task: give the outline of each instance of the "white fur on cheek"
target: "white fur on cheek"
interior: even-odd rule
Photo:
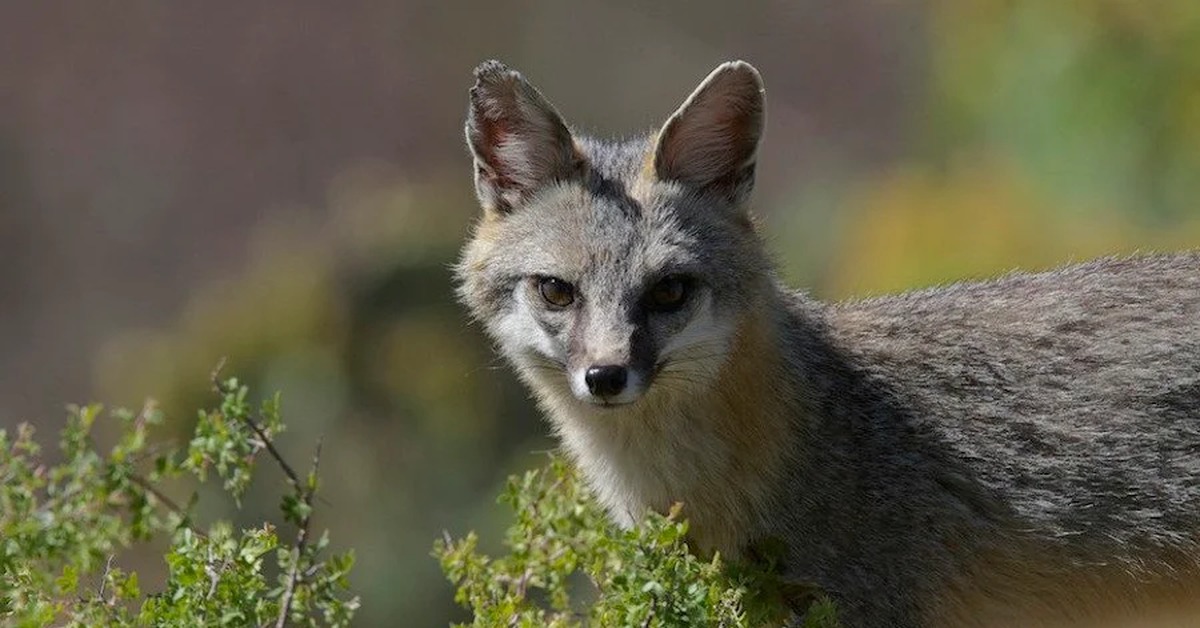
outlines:
[[[566,349],[545,331],[533,315],[523,291],[518,287],[514,296],[515,306],[495,324],[494,336],[502,340],[506,354],[518,361],[527,351],[532,350],[551,360],[561,363],[566,363]]]
[[[572,391],[577,398],[581,400],[585,400],[590,399],[591,395],[585,380],[586,372],[586,368],[579,368],[570,374],[569,378]]]

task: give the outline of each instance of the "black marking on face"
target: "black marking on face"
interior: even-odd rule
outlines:
[[[635,325],[633,334],[631,338],[629,368],[641,374],[647,389],[653,384],[653,378],[655,374],[655,365],[657,361],[657,348],[654,342],[654,336],[648,326],[646,320],[641,320]]]
[[[605,177],[597,173],[588,178],[588,190],[594,197],[608,201],[597,206],[609,206],[619,211],[624,218],[632,220],[640,219],[643,213],[643,209],[640,203],[629,194],[623,182],[616,179]]]
[[[650,286],[643,296],[645,307],[654,312],[663,313],[672,313],[681,310],[691,297],[696,281],[688,275],[673,273],[665,276]]]

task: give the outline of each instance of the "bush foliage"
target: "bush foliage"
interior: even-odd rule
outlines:
[[[516,519],[503,540],[509,554],[494,558],[479,553],[477,534],[453,541],[448,535],[435,543],[434,554],[457,589],[456,600],[473,612],[472,627],[672,626],[707,626],[744,627],[781,625],[789,616],[788,601],[797,596],[773,576],[769,565],[732,565],[717,555],[705,560],[688,551],[686,521],[681,519],[679,505],[665,516],[653,514],[631,530],[620,530],[611,525],[568,464],[555,456],[546,468],[511,477],[500,499],[515,511]],[[830,628],[838,625],[830,600],[817,595],[800,625],[809,628]]]
[[[71,408],[55,457],[44,455],[30,425],[0,431],[0,623],[17,626],[286,626],[347,626],[359,604],[347,585],[353,554],[328,554],[328,533],[313,538],[309,525],[318,484],[319,444],[308,473],[300,476],[275,448],[274,439],[284,430],[278,394],[255,406],[248,401],[249,390],[235,379],[213,379],[220,403],[200,412],[192,437],[185,447],[157,442],[152,432],[165,418],[152,402],[138,412],[119,410],[107,413],[98,405]],[[630,531],[613,527],[567,463],[555,456],[545,468],[511,477],[501,498],[517,515],[504,540],[508,554],[494,559],[479,552],[477,535],[437,541],[434,552],[457,589],[457,600],[473,612],[473,626],[777,626],[787,620],[792,593],[771,574],[770,565],[728,565],[719,555],[704,559],[689,551],[686,524],[677,508],[665,516],[652,515]],[[195,518],[196,491],[182,504],[169,497],[166,486],[188,476],[201,483],[214,474],[225,492],[240,502],[263,456],[283,470],[290,486],[280,499],[279,513],[293,533],[284,539],[271,522],[245,530],[219,520],[202,527]],[[166,541],[166,578],[149,585],[122,564],[130,547]],[[836,626],[832,604],[819,596],[806,613],[803,625],[811,628]],[[95,434],[98,422],[116,431],[115,444],[102,449]]]
[[[200,412],[193,436],[185,448],[154,442],[152,432],[164,419],[152,402],[136,413],[122,410],[105,413],[100,406],[72,407],[59,441],[59,454],[53,462],[42,451],[29,424],[0,432],[0,624],[20,626],[179,626],[218,625],[222,626],[347,625],[359,603],[348,591],[347,575],[353,563],[352,554],[327,555],[328,535],[311,538],[309,527],[317,480],[318,450],[309,473],[301,478],[276,451],[272,440],[283,430],[277,395],[255,408],[247,401],[248,390],[234,379],[219,381],[213,379],[220,401],[217,407]],[[163,484],[190,475],[201,481],[214,472],[228,493],[240,500],[262,455],[267,455],[284,470],[290,485],[279,505],[282,517],[296,533],[285,541],[272,523],[241,531],[220,520],[201,528],[193,516],[196,492],[182,505],[168,497]],[[150,586],[122,566],[122,556],[133,546],[167,540],[165,581]],[[98,422],[111,422],[117,431],[116,444],[102,452],[93,433]]]

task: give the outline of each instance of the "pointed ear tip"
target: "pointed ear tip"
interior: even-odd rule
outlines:
[[[473,74],[477,80],[500,75],[512,71],[502,62],[495,59],[489,59],[482,62],[474,69]]]
[[[736,74],[749,79],[761,90],[763,89],[763,81],[760,73],[753,65],[746,61],[740,59],[721,63],[713,73],[718,74],[729,73]]]
[[[484,61],[475,68],[473,72],[475,82],[470,91],[472,98],[479,95],[480,90],[490,86],[522,80],[520,73],[510,68],[502,62],[493,59]]]

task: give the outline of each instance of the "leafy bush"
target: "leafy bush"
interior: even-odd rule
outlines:
[[[509,528],[504,542],[510,553],[495,559],[478,552],[478,536],[473,532],[458,541],[446,536],[435,543],[434,552],[449,579],[457,586],[456,600],[474,613],[473,627],[653,626],[715,626],[738,627],[780,625],[788,618],[788,601],[802,597],[772,576],[770,565],[748,566],[726,564],[718,555],[706,561],[689,552],[686,540],[687,526],[677,506],[666,516],[652,515],[630,531],[613,527],[567,463],[555,456],[546,468],[511,477],[500,500],[514,509],[517,521]],[[807,628],[830,628],[838,625],[831,601],[816,595],[801,625]]]
[[[308,473],[301,477],[279,453],[273,441],[283,430],[278,394],[255,407],[248,402],[249,390],[235,379],[213,379],[220,404],[201,413],[186,448],[154,441],[151,436],[164,417],[152,402],[137,413],[121,410],[105,413],[99,405],[72,408],[59,440],[59,461],[47,461],[30,425],[0,431],[0,620],[7,626],[221,625],[225,626],[348,625],[359,603],[347,590],[353,554],[326,555],[328,533],[312,538],[310,527],[320,456],[319,444]],[[474,626],[761,626],[782,624],[798,595],[772,576],[770,565],[727,565],[718,555],[706,560],[688,551],[686,524],[677,508],[665,516],[653,515],[631,531],[613,528],[567,463],[554,457],[546,468],[511,477],[502,498],[517,514],[504,542],[510,554],[495,559],[480,554],[475,533],[456,541],[447,536],[436,543],[435,554],[458,589],[457,600],[474,612]],[[263,455],[279,466],[291,486],[279,502],[282,518],[296,530],[290,543],[282,542],[273,524],[240,530],[221,520],[201,529],[194,517],[197,492],[182,505],[166,495],[165,484],[189,475],[203,483],[211,473],[239,504]],[[136,572],[123,570],[121,558],[128,549],[166,539],[166,578],[149,593]],[[809,628],[837,626],[831,602],[818,595],[802,623]],[[117,430],[115,445],[102,452],[93,434],[96,423],[107,421]]]
[[[0,432],[0,622],[10,626],[119,626],[132,625],[179,626],[348,625],[359,600],[349,595],[347,576],[354,560],[351,554],[322,556],[329,543],[327,533],[313,539],[309,530],[313,499],[318,487],[319,445],[308,474],[301,478],[277,452],[273,440],[283,429],[277,395],[254,409],[247,400],[248,390],[235,379],[220,381],[213,377],[220,405],[200,412],[194,435],[185,448],[153,443],[150,432],[164,420],[152,402],[137,413],[120,410],[105,414],[99,406],[73,407],[59,443],[61,462],[47,462],[29,424]],[[280,466],[291,485],[280,505],[282,518],[297,529],[291,543],[283,542],[270,522],[249,530],[235,530],[228,522],[218,521],[201,530],[192,516],[196,493],[182,506],[164,493],[163,483],[189,474],[202,481],[213,471],[222,481],[223,489],[239,501],[250,481],[257,462],[264,453]],[[129,547],[167,538],[167,578],[148,595],[136,572],[122,570],[120,557]],[[102,453],[93,436],[93,426],[105,420],[114,422],[119,432],[115,446]]]

